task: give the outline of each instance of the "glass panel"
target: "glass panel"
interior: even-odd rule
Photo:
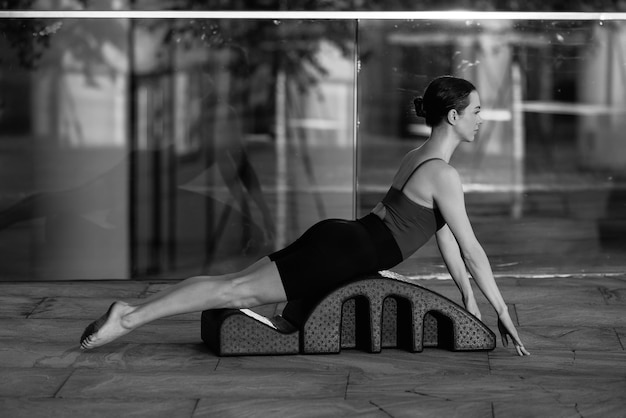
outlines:
[[[243,268],[262,256],[293,241],[316,221],[328,217],[351,217],[353,212],[354,150],[353,118],[355,26],[353,22],[330,21],[224,20],[157,20],[136,22],[135,33],[136,149],[135,172],[137,199],[134,216],[136,274],[192,275],[203,272],[211,274],[230,272]]]
[[[222,20],[0,19],[0,80],[4,110],[0,124],[0,250],[3,255],[0,277],[11,280],[131,278],[152,277],[178,278],[201,273],[214,274],[236,270],[294,240],[315,221],[328,217],[352,217],[354,204],[354,61],[356,23],[335,21]]]
[[[485,120],[477,143],[460,147],[452,161],[463,177],[469,214],[498,274],[617,272],[626,247],[625,203],[626,143],[623,139],[626,29],[624,21],[409,21],[365,20],[359,21],[359,122],[358,151],[354,144],[356,22],[333,20],[144,20],[80,19],[0,19],[0,249],[3,255],[0,277],[8,280],[173,277],[232,271],[294,240],[315,221],[329,217],[348,218],[366,213],[384,194],[402,155],[428,138],[428,129],[413,115],[412,100],[434,76],[446,73],[468,78],[479,87]],[[404,274],[446,274],[434,242],[397,268]]]
[[[5,280],[95,278],[116,278],[128,276],[129,268],[128,188],[129,184],[127,157],[129,153],[128,126],[128,110],[129,96],[128,21],[114,19],[102,20],[80,19],[75,20],[3,19],[0,23],[0,94],[5,107],[0,124],[0,250],[3,260],[0,264],[0,277]]]
[[[620,272],[626,246],[626,198],[624,190],[626,169],[625,113],[626,65],[626,23],[619,21],[532,21],[483,20],[476,21],[360,21],[359,26],[359,49],[361,65],[359,76],[359,112],[357,213],[362,214],[370,210],[383,196],[404,153],[425,142],[430,130],[413,114],[412,99],[422,93],[429,80],[439,75],[450,74],[468,79],[476,85],[481,96],[483,123],[477,142],[460,146],[451,162],[461,174],[466,190],[466,205],[476,233],[489,255],[496,273],[511,274],[518,272],[543,274]],[[395,269],[407,275],[433,275],[446,274],[435,243],[431,243]]]

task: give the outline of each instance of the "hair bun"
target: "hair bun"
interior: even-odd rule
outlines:
[[[419,117],[425,118],[426,116],[426,112],[425,114],[423,103],[424,105],[424,101],[422,96],[421,96],[414,99],[415,112],[418,117]]]

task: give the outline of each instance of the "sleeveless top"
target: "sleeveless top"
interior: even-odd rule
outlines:
[[[382,201],[386,209],[386,213],[383,221],[388,228],[395,239],[401,251],[403,260],[407,258],[423,245],[441,228],[445,225],[445,221],[438,208],[428,208],[413,201],[403,193],[403,189],[411,178],[424,163],[439,158],[432,158],[426,160],[419,164],[407,178],[400,189],[391,187]]]

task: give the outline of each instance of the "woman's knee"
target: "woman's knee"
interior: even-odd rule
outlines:
[[[231,308],[247,308],[265,304],[281,302],[286,300],[286,296],[280,276],[276,268],[274,263],[266,263],[259,269],[250,274],[232,278],[225,282],[223,298],[229,303]]]
[[[237,309],[248,308],[258,305],[257,290],[245,280],[241,278],[233,278],[224,281],[215,289],[216,293],[215,295],[220,301],[219,305],[225,308]]]

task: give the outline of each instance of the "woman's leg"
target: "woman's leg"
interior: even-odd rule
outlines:
[[[81,348],[90,349],[106,344],[143,325],[158,319],[178,314],[194,312],[218,308],[247,308],[266,304],[286,301],[286,296],[281,279],[275,264],[266,257],[241,272],[217,277],[198,276],[190,278],[137,304],[130,304],[120,301],[113,304],[105,315],[88,326],[81,338]]]

